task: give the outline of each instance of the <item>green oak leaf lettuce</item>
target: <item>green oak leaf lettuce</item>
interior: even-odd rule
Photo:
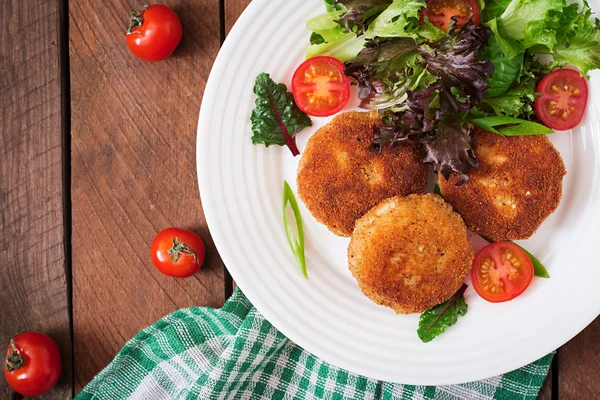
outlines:
[[[420,339],[426,343],[431,341],[444,332],[458,321],[459,316],[465,316],[468,310],[468,306],[465,301],[464,294],[468,286],[464,283],[463,286],[449,299],[443,303],[432,308],[424,312],[420,317],[417,333]]]
[[[253,134],[252,139],[253,144],[263,143],[266,147],[273,145],[288,146],[294,156],[299,154],[295,141],[296,134],[303,129],[312,125],[310,118],[298,108],[294,101],[292,93],[288,92],[284,84],[274,82],[267,73],[260,73],[256,79],[254,90],[256,97],[256,106],[253,110],[251,116],[252,130]]]

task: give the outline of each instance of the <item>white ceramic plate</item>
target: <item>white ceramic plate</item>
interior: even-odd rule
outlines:
[[[564,158],[568,173],[564,181],[564,196],[559,208],[531,239],[522,244],[543,262],[551,275],[551,279],[535,279],[525,294],[510,303],[488,304],[469,289],[466,296],[470,311],[456,325],[430,343],[422,344],[416,334],[418,315],[399,316],[389,309],[376,305],[363,295],[347,268],[346,248],[350,240],[334,236],[301,206],[305,229],[309,281],[302,276],[286,240],[281,216],[283,180],[287,180],[295,191],[297,161],[286,147],[252,146],[249,117],[254,106],[253,84],[258,73],[269,72],[274,79],[289,86],[294,69],[303,61],[310,33],[305,28],[305,20],[323,12],[322,0],[267,1],[254,0],[232,30],[216,60],[205,91],[199,122],[197,142],[197,166],[204,210],[213,237],[221,256],[234,279],[258,310],[284,334],[308,351],[339,367],[376,379],[408,384],[431,385],[463,383],[502,374],[530,363],[559,347],[581,331],[600,314],[600,262],[600,192],[598,183],[600,162],[600,74],[593,72],[590,84],[590,104],[581,126],[572,131],[553,134],[550,138]],[[301,151],[312,134],[330,118],[313,118],[314,127],[299,134],[298,144]]]

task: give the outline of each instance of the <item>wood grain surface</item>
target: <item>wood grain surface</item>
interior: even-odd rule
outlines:
[[[163,1],[180,15],[184,29],[182,43],[171,58],[157,63],[140,61],[129,53],[125,40],[129,11],[139,6],[139,2],[113,0],[98,2],[69,0],[70,24],[71,102],[72,124],[73,279],[75,386],[77,392],[115,356],[119,349],[136,333],[163,316],[180,308],[192,306],[221,306],[224,301],[223,267],[209,235],[198,195],[195,148],[197,123],[204,86],[220,44],[220,19],[218,3],[213,0]],[[179,280],[161,275],[151,264],[149,246],[157,232],[170,226],[192,229],[203,237],[207,246],[207,257],[203,269],[192,278]]]
[[[0,0],[0,230],[0,346],[7,345],[11,337],[22,331],[33,330],[45,333],[54,339],[60,347],[63,364],[63,371],[58,388],[41,398],[50,399],[68,399],[72,394],[71,346],[64,245],[61,128],[61,91],[59,41],[59,0],[28,0],[26,6],[22,0]],[[0,398],[5,399],[10,396],[5,380],[0,378]]]
[[[226,33],[228,33],[231,29],[241,14],[250,3],[250,0],[224,0],[224,7],[225,15],[224,20]]]
[[[559,391],[558,398],[562,399],[585,400],[593,400],[600,399],[600,318],[594,321],[589,327],[560,349],[559,364]]]

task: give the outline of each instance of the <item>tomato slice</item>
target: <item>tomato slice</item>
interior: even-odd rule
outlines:
[[[532,262],[527,255],[520,247],[513,243],[509,242],[495,242],[485,247],[479,251],[475,257],[471,274],[473,286],[477,293],[485,300],[495,303],[508,301],[513,299],[522,294],[531,283],[534,273]]]
[[[470,19],[478,27],[480,23],[480,10],[476,0],[426,0],[426,8],[421,9],[421,21],[426,16],[433,25],[443,30],[447,30],[451,23],[451,19],[453,16],[457,17],[457,28],[462,28]]]
[[[581,121],[585,112],[588,100],[588,87],[585,78],[580,75],[578,71],[571,69],[564,68],[553,71],[544,77],[539,84],[536,91],[541,93],[541,97],[536,98],[534,103],[536,112],[541,121],[553,129],[558,130],[567,130],[576,127]]]
[[[301,110],[310,115],[315,116],[330,116],[340,111],[348,104],[350,97],[350,80],[344,73],[345,67],[342,62],[332,57],[326,56],[318,56],[307,60],[300,65],[294,74],[292,81],[292,92],[296,103]]]

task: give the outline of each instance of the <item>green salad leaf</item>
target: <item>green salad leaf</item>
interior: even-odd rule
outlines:
[[[546,126],[541,124],[516,118],[503,116],[490,116],[488,117],[478,118],[471,120],[472,123],[487,131],[502,135],[503,136],[527,136],[553,133],[554,131]]]
[[[492,31],[494,35],[498,45],[506,57],[508,59],[512,59],[523,53],[525,50],[524,46],[518,41],[508,36],[501,34],[499,25],[496,17],[484,24],[489,27]]]
[[[252,139],[253,144],[261,143],[266,146],[275,145],[288,146],[294,156],[299,154],[295,141],[296,134],[303,129],[312,125],[310,118],[298,108],[291,93],[287,91],[287,87],[281,83],[277,84],[273,81],[268,73],[260,73],[256,79],[254,90],[256,96],[256,106],[253,110],[251,116],[252,130],[253,134]]]
[[[568,63],[577,67],[584,76],[591,70],[600,68],[600,23],[597,18],[594,22],[590,21],[592,13],[587,2],[584,1],[581,11],[576,14],[573,13],[573,9],[564,13],[557,39],[558,43],[554,48],[552,53],[554,62],[552,67],[563,66]]]
[[[345,33],[338,39],[328,43],[323,41],[322,43],[311,45],[307,50],[307,59],[310,58],[321,55],[328,55],[338,59],[343,62],[353,60],[363,48],[366,42],[366,40],[364,36],[357,37],[354,33]]]
[[[482,100],[482,104],[481,108],[486,105],[493,109],[488,113],[490,114],[494,113],[499,116],[520,117],[524,117],[526,118],[533,114],[534,110],[533,106],[536,95],[535,88],[535,80],[531,79],[527,79],[505,93],[495,97],[486,97]]]
[[[301,268],[301,270],[306,279],[308,279],[305,257],[304,238],[304,233],[302,220],[296,198],[287,181],[284,181],[283,202],[283,218],[286,236],[293,253]],[[288,203],[292,210],[297,230],[297,235],[288,217],[287,210]]]
[[[497,19],[499,28],[503,36],[519,41],[524,40],[527,26],[534,24],[540,21],[543,22],[548,18],[549,13],[553,10],[561,12],[564,5],[564,0],[512,0],[507,6],[503,13]]]
[[[483,10],[483,14],[482,16],[484,21],[488,21],[498,17],[505,11],[511,1],[512,0],[486,0],[485,3],[485,8],[481,10]]]
[[[426,6],[425,0],[394,0],[391,4],[372,21],[366,31],[365,35],[370,38],[379,37],[407,37],[418,38],[419,36],[416,32],[419,28],[420,15],[421,9]]]
[[[511,59],[507,59],[498,42],[496,35],[491,35],[482,56],[483,59],[491,61],[494,66],[494,71],[491,77],[487,78],[489,86],[485,93],[486,98],[498,96],[507,91],[520,75],[523,64],[523,53],[519,54]]]
[[[517,244],[517,246],[523,250],[532,262],[534,270],[534,276],[544,278],[551,278],[548,272],[542,263],[531,253],[527,250],[521,246]],[[484,236],[480,236],[489,243],[494,243],[494,241]],[[515,242],[510,242],[513,243]]]
[[[313,32],[313,34],[320,36],[324,42],[332,42],[341,38],[345,33],[337,22],[343,13],[343,11],[332,11],[327,13],[322,14],[310,19],[306,23],[306,27]]]
[[[424,312],[420,317],[417,333],[420,339],[425,343],[429,342],[446,331],[446,329],[455,324],[458,320],[459,316],[465,316],[468,310],[468,306],[465,301],[464,294],[468,286],[464,283],[461,288],[449,299],[443,303],[432,308]]]

